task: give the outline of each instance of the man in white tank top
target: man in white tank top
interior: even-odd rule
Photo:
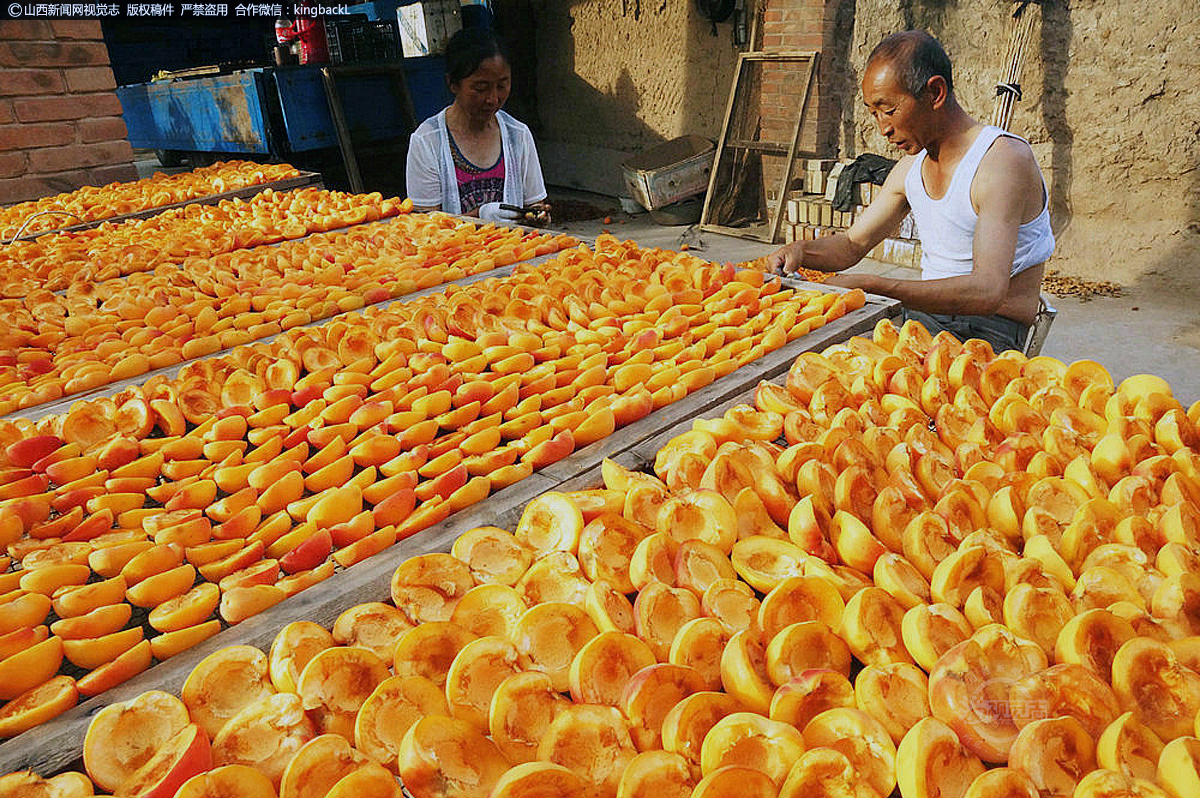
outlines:
[[[880,195],[847,231],[814,241],[798,241],[771,254],[769,266],[788,274],[798,266],[838,273],[856,264],[912,210],[922,245],[922,280],[906,280],[869,274],[839,274],[829,284],[852,287],[902,300],[906,317],[919,319],[933,334],[945,328],[960,338],[977,337],[990,341],[995,349],[1023,349],[1028,328],[1037,312],[1043,265],[1055,246],[1047,209],[1048,198],[1041,172],[1026,141],[974,120],[955,100],[950,61],[938,41],[924,31],[908,31],[890,35],[872,52],[862,79],[863,100],[875,119],[883,137],[906,153],[887,176]]]

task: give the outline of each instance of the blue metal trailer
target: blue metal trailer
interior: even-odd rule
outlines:
[[[441,58],[420,58],[369,66],[309,65],[244,69],[225,74],[188,77],[119,87],[116,93],[122,105],[130,143],[135,147],[178,152],[234,153],[282,156],[340,145],[340,141],[322,68],[336,81],[336,98],[350,139],[361,143],[407,136],[418,121],[438,111],[451,101],[441,76]]]

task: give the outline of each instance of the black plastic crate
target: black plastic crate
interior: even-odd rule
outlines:
[[[370,21],[364,15],[360,18],[325,18],[324,22],[330,61],[334,64],[344,64],[373,61],[394,60],[400,58],[400,46],[396,23],[391,21]]]

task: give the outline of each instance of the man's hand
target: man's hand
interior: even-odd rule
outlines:
[[[782,247],[769,255],[767,259],[767,267],[773,273],[788,275],[795,273],[799,267],[803,266],[804,252],[804,241],[797,241]]]

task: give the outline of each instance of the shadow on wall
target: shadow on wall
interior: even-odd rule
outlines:
[[[658,143],[664,140],[640,119],[641,96],[628,70],[622,67],[611,91],[603,91],[578,75],[577,39],[573,33],[574,11],[577,7],[590,4],[589,0],[573,0],[573,2],[540,2],[536,4],[539,19],[538,56],[540,63],[550,63],[548,71],[555,82],[540,81],[539,107],[548,110],[567,101],[572,114],[588,114],[586,120],[580,124],[580,130],[586,130],[588,135],[581,137],[588,145],[621,148],[628,141]],[[552,112],[541,114],[547,138],[564,140],[566,131],[556,130]],[[623,21],[619,4],[614,4],[615,24],[633,23],[633,16]],[[614,59],[639,58],[645,54],[626,52],[613,54]]]
[[[1047,2],[1041,5],[1040,40],[1040,57],[1044,65],[1044,81],[1041,90],[1041,108],[1043,120],[1052,142],[1050,170],[1052,176],[1049,203],[1052,225],[1056,235],[1062,235],[1072,222],[1072,211],[1070,201],[1074,137],[1066,112],[1067,91],[1065,87],[1069,64],[1069,54],[1073,31],[1069,8],[1066,2]]]
[[[856,0],[837,2],[832,53],[821,53],[820,72],[829,75],[828,90],[832,94],[829,117],[832,123],[841,119],[841,131],[837,130],[833,124],[829,125],[829,140],[821,142],[822,146],[829,145],[840,148],[840,155],[853,158],[857,156],[855,143],[856,137],[854,108],[860,97],[860,76],[853,63],[854,26],[856,14]]]

